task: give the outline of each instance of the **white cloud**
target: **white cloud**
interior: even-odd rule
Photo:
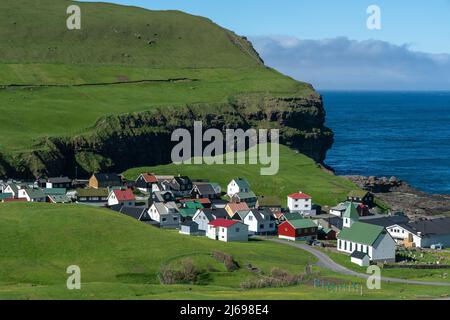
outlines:
[[[434,54],[412,51],[408,44],[399,46],[383,41],[376,40],[356,41],[343,37],[319,40],[301,40],[296,38],[283,36],[252,37],[251,39],[257,50],[268,65],[299,80],[309,82],[319,89],[333,89],[348,90],[352,89],[365,90],[450,90],[450,54]]]

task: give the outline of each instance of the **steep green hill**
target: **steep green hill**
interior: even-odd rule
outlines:
[[[161,68],[232,68],[261,66],[261,60],[246,40],[204,18],[190,15],[176,11],[150,11],[139,8],[100,3],[79,3],[63,0],[3,0],[0,5],[1,18],[0,23],[0,62],[5,63],[77,64],[92,65],[116,65]],[[73,3],[81,7],[81,30],[68,30],[66,26],[67,7]]]
[[[177,112],[165,110],[178,108],[185,119],[177,124],[190,128],[193,122],[208,112],[206,119],[217,118],[214,123],[206,122],[206,126],[223,129],[239,117],[241,128],[258,127],[281,128],[283,143],[303,152],[317,161],[322,161],[333,140],[333,133],[324,126],[325,114],[320,97],[310,85],[295,81],[265,66],[248,41],[206,19],[175,11],[154,11],[103,3],[78,3],[64,0],[3,0],[0,4],[0,145],[0,176],[29,177],[43,175],[75,175],[76,167],[83,176],[95,170],[124,170],[131,167],[167,163],[170,132],[177,121]],[[68,30],[66,26],[66,8],[74,3],[81,7],[81,30]],[[128,146],[140,147],[141,152],[128,163],[120,161],[128,154],[136,152]],[[145,153],[155,145],[165,145],[167,150],[153,150],[152,154]],[[160,135],[149,134],[148,130],[155,127],[156,121]],[[133,132],[122,133],[123,128],[134,128]],[[120,148],[112,149],[118,143],[124,144]],[[133,123],[135,117],[141,120]],[[121,125],[117,125],[119,116]]]
[[[280,268],[294,274],[304,273],[306,264],[316,262],[315,257],[304,251],[289,246],[263,241],[251,241],[247,243],[223,243],[202,237],[181,236],[174,231],[157,229],[106,209],[97,209],[82,205],[57,205],[24,203],[18,204],[0,204],[0,299],[220,299],[240,300],[291,299],[405,299],[430,298],[448,295],[448,288],[383,283],[382,290],[365,290],[362,297],[359,292],[343,290],[337,291],[314,287],[311,281],[295,286],[245,290],[239,288],[242,282],[267,276],[273,268]],[[189,259],[200,272],[197,284],[160,285],[157,275],[162,265],[176,268],[184,259]],[[315,278],[341,283],[355,282],[364,285],[364,280],[335,274],[314,266]],[[213,250],[231,254],[241,267],[238,271],[228,272],[223,265],[210,256]],[[78,265],[81,271],[81,290],[67,290],[66,283],[68,277],[67,266]],[[247,268],[249,263],[260,272],[254,273]]]

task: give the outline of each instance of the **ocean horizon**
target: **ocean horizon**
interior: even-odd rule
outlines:
[[[323,97],[325,109],[327,113],[326,124],[335,132],[335,142],[332,149],[328,151],[325,163],[333,168],[338,175],[395,176],[402,180],[423,191],[435,194],[450,194],[450,91],[348,91],[318,90]]]

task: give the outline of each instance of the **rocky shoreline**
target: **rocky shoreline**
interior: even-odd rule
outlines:
[[[418,190],[414,188],[406,182],[394,177],[389,178],[385,177],[343,176],[365,190],[373,192],[378,198],[389,206],[393,212],[399,211],[403,212],[413,219],[417,219],[425,217],[435,216],[450,215],[450,195],[431,194]]]

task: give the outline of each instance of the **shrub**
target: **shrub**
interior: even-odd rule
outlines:
[[[212,253],[212,257],[218,261],[224,264],[228,272],[229,271],[230,272],[238,270],[240,267],[238,263],[233,259],[233,256],[219,251],[213,251]]]
[[[292,274],[285,270],[277,268],[273,268],[270,273],[270,275],[242,282],[239,286],[243,289],[254,289],[274,287],[284,287],[297,285],[305,282],[307,277],[305,274]]]
[[[195,284],[199,276],[200,272],[194,264],[191,259],[183,259],[180,264],[179,268],[174,268],[168,265],[161,266],[159,274],[159,279],[162,284],[171,284],[188,283]]]

